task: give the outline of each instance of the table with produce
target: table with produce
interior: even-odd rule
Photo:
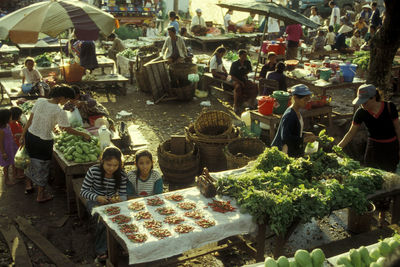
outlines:
[[[216,183],[218,195],[228,196],[236,200],[242,212],[248,212],[258,224],[266,226],[278,236],[275,246],[274,254],[280,256],[285,243],[298,223],[307,223],[313,218],[322,218],[330,215],[333,211],[345,208],[350,208],[361,215],[366,212],[372,198],[377,199],[387,196],[392,193],[398,195],[400,186],[400,176],[376,169],[361,167],[360,163],[350,158],[338,147],[333,145],[333,139],[322,132],[319,136],[319,150],[308,156],[297,158],[290,158],[276,148],[268,148],[253,162],[248,165],[244,171],[219,178]],[[397,222],[400,218],[397,211],[392,209],[392,221]],[[257,244],[257,249],[264,252],[264,245]],[[394,208],[399,204],[399,200],[396,196]],[[261,233],[262,227],[259,226],[259,236],[266,236]]]
[[[239,42],[243,40],[244,39],[249,39],[257,37],[259,34],[255,33],[251,34],[250,33],[244,34],[226,33],[228,34],[215,35],[211,36],[193,36],[190,40],[202,46],[203,51],[205,51],[208,43],[213,43],[232,42]]]
[[[235,201],[228,197],[218,196],[214,198],[205,198],[195,186],[186,189],[113,204],[97,207],[92,211],[99,214],[107,227],[109,234],[129,253],[129,264],[144,263],[166,258],[183,253],[188,250],[240,234],[254,232],[256,227],[250,215],[241,213]],[[114,251],[110,239],[108,245],[109,250]],[[110,252],[108,257],[111,261],[116,260]]]
[[[101,152],[98,139],[96,136],[92,136],[90,141],[86,141],[81,137],[62,132],[54,138],[53,158],[64,174],[65,175],[66,185],[68,210],[71,211],[71,202],[73,202],[74,198],[72,183],[72,179],[79,177],[84,177],[89,168],[98,162],[98,159]],[[76,129],[82,131],[88,131],[81,127],[77,127]]]

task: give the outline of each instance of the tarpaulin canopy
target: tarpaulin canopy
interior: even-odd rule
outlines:
[[[278,4],[271,2],[251,0],[245,1],[226,1],[216,4],[221,7],[244,12],[250,12],[265,16],[270,16],[277,19],[284,21],[286,25],[293,24],[300,24],[314,29],[319,27],[320,25],[314,22],[308,18],[301,14],[291,9],[289,9]]]
[[[5,39],[8,37],[15,43],[36,43],[38,38],[38,33],[44,33],[52,37],[56,37],[62,32],[71,28],[75,28],[75,33],[78,39],[83,40],[97,40],[100,33],[106,36],[112,33],[115,27],[115,20],[113,16],[101,10],[96,7],[77,0],[51,0],[37,3],[20,9],[5,16],[0,19],[0,39]]]

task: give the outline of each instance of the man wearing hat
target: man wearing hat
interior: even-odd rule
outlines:
[[[335,43],[332,47],[332,49],[336,49],[342,53],[347,53],[354,52],[354,50],[353,50],[346,45],[346,37],[351,35],[351,34],[353,30],[354,29],[349,26],[345,25],[341,25],[343,26],[339,29],[338,34],[335,39]]]
[[[199,7],[197,10],[196,8],[196,17],[195,15],[192,19],[190,30],[191,28],[191,32],[198,36],[205,36],[207,32],[207,26],[206,26],[204,18],[201,17],[202,13],[202,11]]]
[[[372,14],[372,12],[371,8],[369,4],[366,4],[362,6],[363,9],[361,13],[360,12],[360,17],[363,17],[365,22],[366,22],[368,25]]]
[[[400,124],[398,118],[398,112],[394,103],[381,101],[379,93],[374,85],[370,84],[364,84],[359,87],[357,96],[353,101],[353,105],[360,105],[354,115],[352,124],[349,130],[337,146],[344,148],[354,137],[363,122],[368,130],[368,138],[367,145],[364,157],[365,165],[371,167],[382,169],[387,171],[394,172],[399,162],[399,151],[400,129]]]
[[[277,146],[278,149],[292,157],[301,157],[304,153],[304,143],[313,142],[318,138],[311,132],[304,132],[304,125],[302,116],[300,110],[305,108],[310,99],[312,94],[308,87],[303,84],[292,86],[289,90],[292,94],[292,105],[286,109],[282,117],[275,137],[271,145],[272,146]]]

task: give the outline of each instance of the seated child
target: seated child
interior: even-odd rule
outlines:
[[[336,35],[334,32],[334,29],[332,25],[330,27],[329,25],[328,32],[326,38],[326,45],[334,45],[335,41]]]
[[[129,183],[128,181],[128,198],[133,198],[149,196],[163,193],[163,181],[161,175],[157,171],[153,169],[154,162],[153,161],[152,154],[147,150],[139,150],[135,156],[135,160],[136,170],[130,171],[128,174]]]
[[[350,48],[352,48],[356,50],[356,51],[360,50],[361,45],[362,47],[363,41],[360,35],[361,35],[359,30],[355,30],[353,35],[350,40]]]
[[[90,215],[92,209],[97,206],[120,202],[126,200],[127,196],[126,194],[127,176],[123,168],[123,157],[121,151],[115,147],[106,147],[102,154],[100,164],[90,167],[84,179],[80,193],[82,197],[88,200],[87,204]],[[96,227],[95,246],[95,251],[98,259],[101,263],[107,259],[107,245],[106,228],[102,222],[97,219],[99,215],[95,214],[94,218],[97,223]]]
[[[26,57],[24,64],[26,66],[22,69],[20,74],[22,78],[22,85],[29,84],[31,85],[31,90],[29,91],[24,92],[27,93],[31,93],[37,91],[38,91],[39,95],[44,96],[45,94],[43,89],[43,87],[41,91],[40,89],[37,85],[41,82],[42,78],[41,74],[40,73],[35,67],[35,62],[34,58],[30,57]]]

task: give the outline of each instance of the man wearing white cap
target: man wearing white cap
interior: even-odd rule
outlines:
[[[400,124],[398,118],[398,112],[394,103],[381,101],[379,93],[374,85],[370,84],[364,84],[359,87],[357,97],[352,101],[353,105],[360,105],[354,115],[352,124],[349,130],[337,146],[344,148],[355,136],[362,123],[364,123],[368,131],[368,138],[367,145],[364,157],[365,166],[377,168],[392,172],[395,172],[399,159]]]
[[[198,8],[197,10],[196,8],[196,17],[195,15],[192,19],[191,26],[191,30],[195,35],[202,36],[206,35],[207,31],[207,26],[206,26],[204,18],[201,17],[202,13],[202,10]]]

